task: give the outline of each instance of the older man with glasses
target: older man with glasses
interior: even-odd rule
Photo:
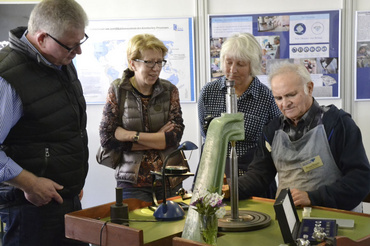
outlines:
[[[73,0],[42,0],[31,12],[28,27],[19,27],[10,31],[9,44],[0,51],[0,170],[0,211],[1,221],[6,223],[3,245],[51,245],[89,245],[65,238],[64,214],[81,209],[80,197],[88,170],[88,154],[86,124],[86,104],[72,59],[77,55],[82,53],[81,46],[88,38],[84,31],[88,21],[86,13],[78,3]]]
[[[62,47],[64,48],[70,53],[76,49],[84,43],[89,38],[87,34],[86,33],[83,39],[82,39],[80,43],[77,44],[72,47],[69,47],[62,43],[52,36],[50,34],[46,33],[46,34],[56,42]]]

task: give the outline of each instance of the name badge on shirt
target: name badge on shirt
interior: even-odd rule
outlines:
[[[308,172],[319,167],[323,166],[323,163],[319,155],[318,155],[314,157],[309,159],[309,160],[302,162],[301,165],[304,171],[305,172],[307,173]]]

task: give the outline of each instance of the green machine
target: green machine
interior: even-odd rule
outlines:
[[[227,88],[226,101],[226,106],[227,112],[218,117],[213,119],[210,124],[207,131],[207,135],[202,154],[198,169],[197,177],[194,186],[194,192],[200,187],[210,190],[216,187],[221,195],[229,141],[231,146],[230,155],[230,171],[231,175],[230,192],[230,198],[231,212],[226,214],[223,219],[219,219],[218,226],[220,231],[243,231],[254,230],[268,226],[271,221],[270,216],[263,213],[251,211],[239,211],[238,204],[238,166],[235,145],[236,141],[244,140],[245,133],[244,128],[244,114],[237,111],[237,102],[234,85],[234,81],[226,81]],[[183,232],[182,237],[188,239],[201,242],[199,227],[198,214],[194,209],[190,208],[187,215]],[[193,196],[191,202],[195,202],[195,196]]]

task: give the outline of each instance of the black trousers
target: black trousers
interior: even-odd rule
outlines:
[[[0,209],[0,216],[2,222],[6,223],[5,232],[3,239],[3,246],[56,246],[88,246],[88,244],[65,238],[65,231],[64,214],[81,209],[81,205],[78,196],[71,198],[65,198],[63,204],[58,204],[57,202],[53,201],[46,205],[45,206],[37,207],[24,200],[24,197],[19,199],[20,202],[9,201],[9,206],[4,208]],[[1,202],[3,206],[6,205],[4,197],[0,197]]]

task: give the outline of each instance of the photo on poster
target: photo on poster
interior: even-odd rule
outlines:
[[[314,83],[314,87],[313,94],[314,97],[327,98],[333,97],[333,91],[336,91],[332,88],[338,86],[337,77],[337,58],[310,58],[306,59],[294,59],[295,63],[303,64],[311,75],[312,82]]]
[[[370,41],[368,42],[357,42],[357,49],[356,60],[357,68],[363,68],[370,67]]]
[[[212,38],[210,41],[210,45],[211,55],[213,57],[218,57],[220,56],[220,52],[222,44],[223,44],[224,40],[226,40],[226,37],[220,37],[216,38]]]
[[[258,32],[269,32],[273,31],[274,32],[278,32],[289,31],[289,24],[290,26],[289,19],[289,15],[283,15],[279,16],[258,16]]]
[[[278,35],[274,35],[270,36],[257,36],[256,38],[260,45],[261,45],[262,53],[262,73],[266,75],[267,67],[267,63],[272,59],[280,59],[280,36]]]
[[[322,58],[317,58],[318,61],[317,66],[318,66],[317,73],[324,74],[338,74],[338,58],[336,57],[320,57]]]
[[[216,79],[223,76],[222,72],[220,66],[220,58],[216,57],[215,58],[211,58],[211,67],[212,77]]]

